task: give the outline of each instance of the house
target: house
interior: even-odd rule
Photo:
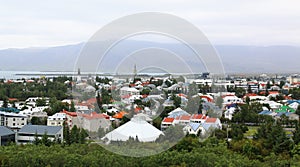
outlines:
[[[163,104],[164,107],[173,106],[174,106],[174,101],[169,98],[165,100]]]
[[[172,125],[174,125],[174,123],[173,123],[175,119],[176,118],[171,118],[165,117],[167,118],[164,118],[161,124],[161,130],[164,131],[165,130]]]
[[[0,126],[4,126],[8,127],[12,129],[19,129],[23,127],[25,125],[27,125],[27,116],[22,114],[11,113],[0,111]]]
[[[226,106],[226,104],[238,103],[242,103],[243,102],[241,98],[239,98],[236,96],[226,96],[223,98],[223,102]]]
[[[15,142],[15,132],[4,126],[0,126],[0,146],[6,145],[11,142]]]
[[[22,111],[19,112],[20,114],[27,115],[28,119],[29,120],[30,120],[34,117],[45,118],[49,117],[48,116],[46,112],[44,112],[44,110],[49,108],[49,106],[43,106],[37,107],[27,106],[28,109],[26,109]]]
[[[205,121],[208,117],[202,114],[193,114],[190,118],[190,122],[195,123],[204,123]]]
[[[261,104],[268,104],[270,107],[272,111],[273,111],[277,110],[283,106],[281,103],[279,103],[272,101],[260,101]]]
[[[70,129],[71,128],[73,128],[76,124],[77,128],[79,125],[79,121],[77,116],[77,112],[69,112],[65,110],[64,110],[61,112],[66,114],[66,123]]]
[[[108,115],[104,114],[99,114],[95,112],[91,112],[90,114],[78,114],[79,123],[78,127],[82,128],[88,131],[89,132],[98,132],[99,128],[101,128],[105,130],[105,131],[108,130],[111,125],[110,118]]]
[[[118,119],[122,119],[127,113],[128,115],[128,113],[124,111],[121,111],[117,113],[112,117]]]
[[[174,124],[181,125],[185,126],[190,123],[191,116],[189,115],[182,115],[177,117],[176,117],[174,121]]]
[[[293,120],[298,121],[299,119],[299,115],[295,114],[296,113],[286,112],[279,112],[281,113],[277,113],[275,117],[276,119],[280,119],[284,114],[289,120]]]
[[[47,126],[63,126],[63,124],[66,119],[66,114],[64,113],[57,113],[53,115],[48,117],[47,120]]]
[[[179,107],[175,109],[169,113],[168,114],[169,116],[168,117],[176,118],[176,117],[184,115],[191,115],[184,110]]]
[[[264,110],[259,113],[257,114],[262,115],[266,115],[274,117],[278,114],[275,112],[273,112],[268,110]]]
[[[228,109],[224,112],[224,117],[227,119],[232,120],[233,115],[235,112],[236,108],[234,107],[232,107]]]
[[[201,128],[202,124],[200,123],[196,123],[192,122],[190,123],[183,129],[185,134],[190,134],[197,135],[201,132]]]
[[[97,91],[95,90],[97,89],[92,86],[91,85],[87,86],[84,90],[84,92],[89,93]]]
[[[299,106],[299,103],[298,102],[294,102],[288,105],[288,106],[295,110],[297,110]]]
[[[49,98],[45,97],[31,97],[27,99],[26,99],[25,103],[28,105],[35,107],[36,107],[36,104],[37,100],[45,100],[47,106],[49,103]]]
[[[220,119],[218,118],[207,118],[204,124],[203,123],[203,127],[205,125],[209,125],[214,128],[221,129],[222,129],[222,125]]]
[[[296,110],[292,108],[289,106],[282,106],[282,107],[274,111],[278,113],[281,112],[293,112],[293,114]]]
[[[63,127],[61,126],[53,126],[35,125],[26,125],[20,129],[17,135],[17,144],[23,144],[32,143],[35,141],[35,137],[38,136],[39,139],[41,139],[43,135],[47,135],[49,140],[54,141],[63,141]]]
[[[126,87],[122,87],[120,90],[120,95],[122,99],[123,96],[130,95],[130,96],[133,95],[140,95],[140,91],[135,88]]]

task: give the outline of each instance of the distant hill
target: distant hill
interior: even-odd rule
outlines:
[[[240,46],[218,45],[215,47],[224,65],[226,73],[292,73],[299,72],[300,60],[300,47],[290,46],[270,46],[266,47],[256,46]],[[55,47],[43,48],[10,49],[0,50],[0,70],[37,71],[69,71],[73,70],[75,61],[81,50],[84,45],[85,44],[81,43],[79,44]],[[133,49],[153,46],[154,43],[150,42],[138,41],[130,41],[117,47],[110,54],[110,63],[118,63],[120,56],[129,53],[129,48]],[[187,58],[189,53],[179,44],[173,44],[155,43],[155,45],[161,48],[165,48],[182,55],[184,59]],[[152,56],[145,55],[145,61]],[[198,65],[191,62],[191,65]]]

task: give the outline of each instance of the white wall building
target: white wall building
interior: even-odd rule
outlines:
[[[122,87],[120,90],[120,96],[123,97],[121,96],[134,95],[140,95],[140,91],[135,88],[126,87]]]
[[[27,119],[28,119],[26,115],[13,113],[4,112],[0,111],[0,126],[4,126],[14,129],[19,129],[23,127],[25,125],[27,125]]]
[[[47,126],[63,126],[63,124],[66,119],[66,114],[64,113],[57,113],[52,116],[49,116],[47,120]]]

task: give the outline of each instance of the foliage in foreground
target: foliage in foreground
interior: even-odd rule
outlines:
[[[231,151],[227,146],[225,142],[214,138],[210,138],[204,142],[199,142],[198,139],[191,137],[186,137],[175,146],[168,151],[153,156],[137,158],[123,156],[111,153],[102,148],[100,145],[92,144],[53,145],[49,147],[42,145],[25,145],[17,146],[15,145],[0,147],[0,160],[1,166],[80,166],[120,166],[124,167],[129,166],[191,166],[270,166],[299,166],[300,157],[297,155],[289,159],[273,154],[267,156],[261,161],[254,159],[250,159],[245,155]]]

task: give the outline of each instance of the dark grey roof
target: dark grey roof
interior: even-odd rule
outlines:
[[[61,126],[53,126],[37,125],[26,125],[22,127],[18,133],[21,134],[25,134],[23,133],[30,134],[35,134],[37,133],[38,135],[42,135],[46,133],[48,134],[46,135],[54,135],[58,133],[63,127]]]
[[[8,135],[15,134],[15,132],[4,126],[0,126],[0,136],[4,136]]]

